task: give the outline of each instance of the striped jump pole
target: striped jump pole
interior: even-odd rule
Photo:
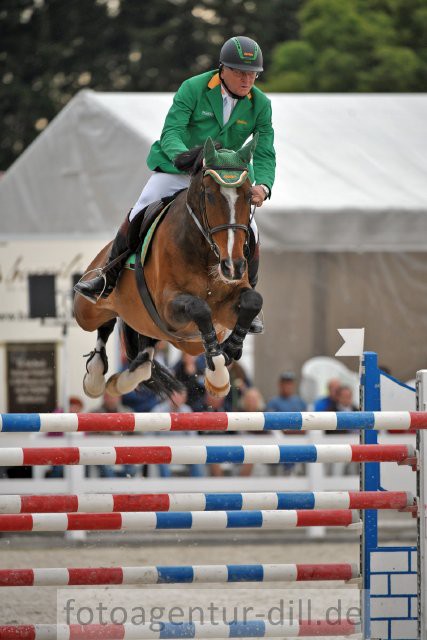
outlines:
[[[275,463],[320,462],[324,463],[335,462],[409,462],[413,463],[415,456],[415,448],[409,445],[355,445],[351,444],[311,445],[274,445],[212,446],[180,446],[78,447],[10,448],[0,449],[0,466],[69,465],[160,464],[171,464],[248,463]]]
[[[0,569],[0,587],[25,586],[76,586],[160,584],[195,583],[274,582],[327,581],[350,581],[360,576],[356,564],[344,563],[340,564],[259,564],[225,565],[165,566],[94,568]]]
[[[427,412],[395,411],[391,412],[369,411],[360,412],[256,412],[202,413],[147,413],[48,414],[44,413],[22,414],[0,414],[0,432],[157,432],[180,431],[257,431],[292,430],[296,431],[319,430],[398,430],[413,431],[427,429]]]
[[[322,510],[316,511],[302,510],[276,511],[263,510],[257,511],[176,512],[172,513],[143,512],[103,513],[59,513],[0,515],[0,532],[17,532],[24,531],[51,532],[84,530],[123,531],[185,530],[208,531],[234,529],[259,529],[282,530],[310,526],[336,526],[349,527],[360,523],[358,512],[349,510]]]
[[[244,510],[335,509],[387,509],[400,510],[412,507],[415,503],[415,497],[409,492],[379,491],[331,491],[329,492],[273,492],[241,493],[175,493],[153,494],[110,494],[52,495],[0,495],[0,514],[62,513],[83,512],[99,513],[122,512],[140,512],[155,511],[159,512],[192,511]]]
[[[0,640],[163,640],[179,638],[217,638],[222,639],[244,637],[314,637],[347,636],[357,634],[360,630],[360,625],[348,621],[338,622],[322,620],[282,620],[276,623],[272,623],[261,620],[243,622],[237,621],[230,623],[195,623],[183,622],[178,624],[158,622],[154,624],[140,625],[55,625],[51,624],[6,626],[0,626]]]

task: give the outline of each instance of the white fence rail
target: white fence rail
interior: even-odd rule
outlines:
[[[188,470],[181,466],[171,465],[172,477],[166,478],[159,477],[158,465],[148,465],[148,477],[142,477],[142,466],[137,464],[135,477],[112,478],[99,478],[95,469],[90,469],[90,476],[86,478],[84,466],[65,466],[63,478],[46,478],[45,474],[51,468],[43,466],[33,467],[32,478],[0,479],[0,494],[21,493],[59,493],[70,494],[90,492],[179,492],[196,490],[201,492],[218,491],[300,491],[357,490],[359,486],[358,465],[336,464],[298,464],[286,471],[284,465],[255,465],[249,478],[239,476],[240,465],[223,464],[224,477],[210,477],[208,464],[204,467],[205,476],[196,478],[187,476]],[[184,446],[196,443],[202,445],[270,444],[274,443],[301,444],[319,443],[330,444],[359,443],[359,433],[326,434],[321,432],[308,432],[304,434],[283,434],[279,431],[264,435],[199,435],[195,434],[139,435],[88,435],[77,433],[67,434],[60,437],[49,437],[43,434],[3,434],[1,443],[2,447],[22,447],[25,439],[25,446],[41,447],[90,446],[158,446],[172,443]],[[397,487],[396,480],[395,463],[382,464],[382,485],[389,490],[416,491],[412,472],[405,468],[399,470]],[[379,441],[384,444],[415,444],[415,436],[411,434],[400,434],[382,433]]]

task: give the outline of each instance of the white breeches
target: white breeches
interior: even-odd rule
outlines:
[[[142,191],[137,201],[130,212],[129,217],[130,221],[145,207],[153,202],[172,195],[177,191],[181,189],[188,188],[190,181],[190,176],[179,174],[164,173],[158,172],[153,172]],[[252,218],[251,227],[257,242],[258,242],[258,231],[256,223]]]
[[[150,204],[164,197],[171,196],[177,191],[188,187],[190,182],[190,176],[179,174],[164,173],[158,172],[154,172],[148,180],[132,210],[129,216],[130,221],[134,218],[137,213]]]

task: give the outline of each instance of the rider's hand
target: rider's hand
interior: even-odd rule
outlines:
[[[267,196],[265,191],[263,187],[260,185],[254,185],[252,188],[252,197],[251,202],[258,207],[262,206],[263,203]]]

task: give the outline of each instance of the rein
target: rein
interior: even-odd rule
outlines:
[[[219,260],[220,256],[220,252],[218,246],[213,237],[218,232],[226,230],[243,230],[246,236],[245,243],[245,247],[248,247],[249,237],[249,232],[250,226],[255,214],[256,205],[253,205],[248,224],[247,225],[238,223],[226,223],[212,227],[209,226],[206,209],[205,188],[203,187],[200,192],[200,212],[202,216],[202,223],[198,218],[186,199],[186,205],[188,212],[199,230],[209,245],[211,250]],[[210,166],[204,168],[204,174],[207,171],[219,169],[223,169],[223,167]],[[243,171],[247,169],[240,167],[232,168],[227,167],[227,170]]]

